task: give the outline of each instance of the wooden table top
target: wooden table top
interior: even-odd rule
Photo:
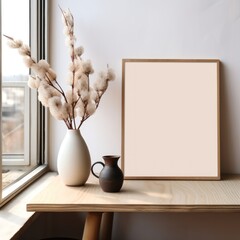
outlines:
[[[27,211],[46,212],[226,212],[240,212],[240,176],[232,175],[230,176],[225,176],[219,181],[207,181],[203,180],[199,181],[179,180],[125,180],[122,189],[119,193],[106,193],[101,190],[97,179],[90,178],[85,186],[73,187],[65,186],[57,175],[48,186],[31,200],[27,204]]]

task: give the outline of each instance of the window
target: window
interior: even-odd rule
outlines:
[[[46,170],[45,155],[45,132],[44,134],[46,114],[44,110],[37,100],[37,95],[36,91],[30,89],[27,85],[29,71],[25,66],[21,57],[18,52],[8,47],[6,38],[2,37],[1,40],[1,100],[1,123],[2,141],[1,145],[2,159],[0,166],[0,189],[2,196],[0,194],[0,205],[7,201],[12,193],[18,192],[22,185],[26,185],[38,176],[42,172]],[[46,57],[46,42],[45,44],[47,7],[44,0],[0,0],[1,6],[1,33],[21,40],[30,45],[33,58],[38,60]]]

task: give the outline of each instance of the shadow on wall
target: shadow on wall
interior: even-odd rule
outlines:
[[[239,240],[239,229],[240,213],[133,213],[119,213],[115,215],[112,239],[115,240],[204,240],[227,240],[225,239],[235,240]]]
[[[221,138],[220,136],[221,162],[221,172],[228,174],[239,174],[239,170],[237,165],[234,160],[239,158],[234,154],[237,154],[236,149],[234,149],[234,142],[235,137],[234,137],[236,129],[232,122],[233,121],[232,116],[234,112],[232,104],[230,100],[231,98],[231,90],[229,87],[229,80],[230,80],[229,76],[232,76],[231,72],[232,70],[230,65],[224,62],[221,62],[220,71],[220,132]]]

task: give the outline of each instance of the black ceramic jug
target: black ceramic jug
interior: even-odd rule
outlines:
[[[123,174],[121,170],[118,166],[118,161],[120,157],[121,156],[111,155],[107,155],[103,157],[105,163],[101,162],[102,161],[97,162],[92,165],[91,170],[92,174],[96,177],[99,178],[99,182],[101,187],[103,191],[108,192],[119,192],[123,184],[123,180],[124,178]],[[99,176],[95,173],[93,169],[96,164],[100,164],[104,167],[103,168],[100,173]]]

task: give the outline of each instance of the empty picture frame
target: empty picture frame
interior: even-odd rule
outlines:
[[[220,179],[220,155],[219,110],[219,74],[220,60],[172,60],[150,59],[123,59],[122,64],[123,81],[122,128],[122,169],[126,179]]]

